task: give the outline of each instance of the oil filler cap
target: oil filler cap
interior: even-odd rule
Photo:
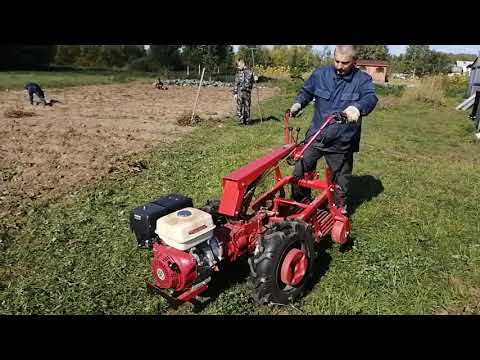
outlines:
[[[182,217],[188,217],[192,215],[191,211],[187,210],[182,210],[177,212],[177,216]]]

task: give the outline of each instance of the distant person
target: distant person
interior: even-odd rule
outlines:
[[[61,103],[61,102],[57,100],[51,99],[48,101],[45,99],[45,95],[43,91],[39,85],[35,83],[28,83],[28,84],[24,86],[28,93],[31,105],[33,105],[33,102],[34,96],[40,100],[40,102],[36,102],[38,106],[41,102],[45,106],[53,106],[53,104],[57,103]]]
[[[159,79],[158,78],[154,84],[154,86],[156,89],[163,90],[168,90],[168,87],[164,86],[163,82]]]
[[[36,83],[31,82],[25,85],[25,90],[27,90],[29,96],[30,104],[33,105],[34,96],[39,99],[41,103],[45,106],[50,105],[51,107],[51,104],[45,100],[45,95],[43,91],[40,86]]]
[[[233,92],[237,105],[237,116],[238,116],[240,125],[248,125],[250,121],[251,94],[254,83],[254,75],[252,71],[245,64],[244,60],[239,60],[237,63],[237,67],[238,71],[235,78],[235,82]]]

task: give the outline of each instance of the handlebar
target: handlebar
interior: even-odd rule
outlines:
[[[294,159],[296,161],[302,158],[305,152],[316,139],[323,131],[325,128],[333,122],[342,123],[342,124],[347,122],[347,117],[345,113],[343,112],[338,112],[333,114],[326,118],[319,130],[310,138],[306,144],[302,149],[300,152],[295,154]]]

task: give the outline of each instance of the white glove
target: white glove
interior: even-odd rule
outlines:
[[[234,95],[235,102],[237,100],[238,96],[239,95],[235,94]]]
[[[291,115],[294,116],[299,112],[301,108],[301,104],[299,103],[294,103],[291,108],[290,111]]]
[[[348,106],[344,111],[345,115],[346,114],[348,121],[349,122],[357,122],[360,117],[360,112],[357,108],[353,106]]]

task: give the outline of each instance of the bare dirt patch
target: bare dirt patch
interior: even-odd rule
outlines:
[[[61,102],[52,107],[32,106],[28,103],[25,91],[0,91],[0,218],[9,215],[18,215],[27,210],[30,202],[37,199],[46,199],[66,193],[79,185],[97,180],[118,168],[118,162],[126,156],[140,153],[146,149],[159,143],[171,141],[193,129],[177,125],[178,118],[192,109],[197,88],[172,86],[166,91],[158,91],[149,84],[135,83],[124,84],[84,86],[61,89],[47,89],[47,96]],[[233,114],[235,105],[230,88],[207,88],[202,88],[196,112],[201,118],[220,119]],[[271,97],[277,90],[266,88],[261,90],[262,100]],[[141,171],[142,166],[135,166],[135,171]],[[33,112],[36,116],[27,116]]]

